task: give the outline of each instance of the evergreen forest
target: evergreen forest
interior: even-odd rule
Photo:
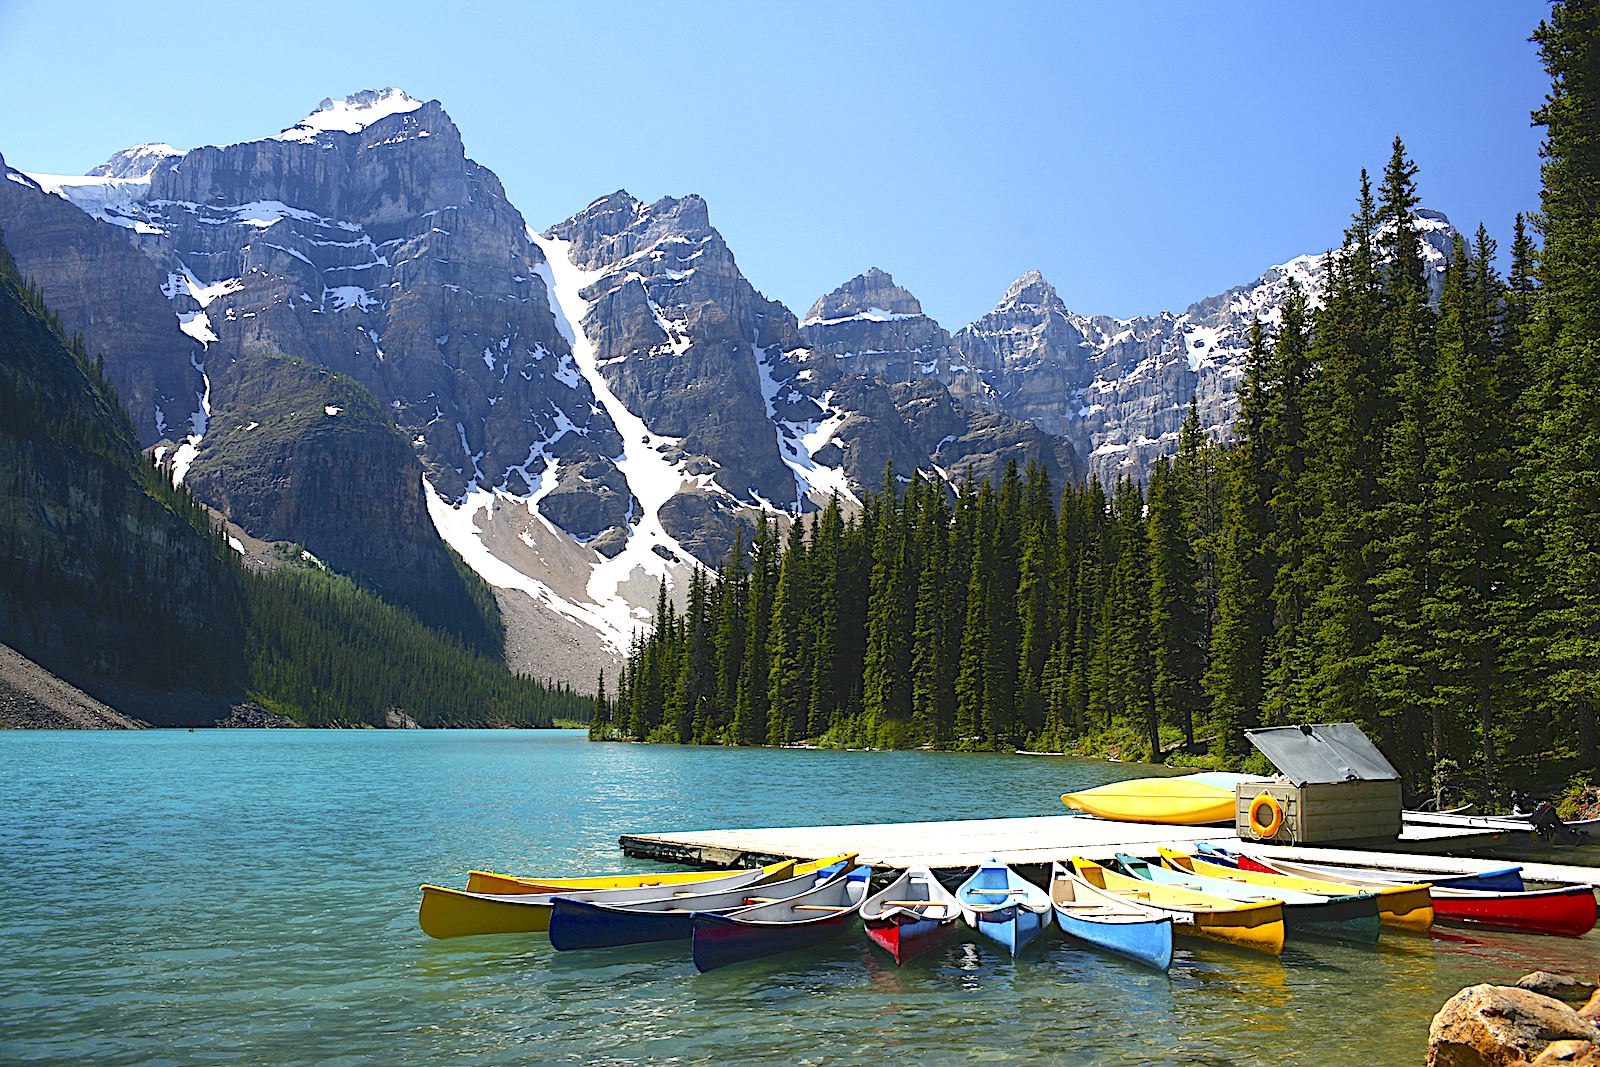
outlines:
[[[715,574],[696,573],[680,612],[662,591],[652,632],[637,638],[610,700],[601,685],[591,735],[689,743],[1078,751],[1205,766],[1266,768],[1243,734],[1263,724],[1358,722],[1400,770],[1408,794],[1505,802],[1509,788],[1587,781],[1600,756],[1600,15],[1594,0],[1559,3],[1534,35],[1552,90],[1532,121],[1544,129],[1542,211],[1515,221],[1503,275],[1497,245],[1484,228],[1456,242],[1438,294],[1431,294],[1413,213],[1420,203],[1418,171],[1398,136],[1375,184],[1362,172],[1353,214],[1315,302],[1296,290],[1273,321],[1255,323],[1232,436],[1224,443],[1207,438],[1191,405],[1175,455],[1158,461],[1145,479],[1057,489],[1034,467],[950,493],[941,483],[886,474],[882,489],[848,516],[836,502],[782,530],[764,518]]]

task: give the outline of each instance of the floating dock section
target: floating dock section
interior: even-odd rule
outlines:
[[[785,859],[814,859],[850,852],[859,853],[860,862],[880,868],[903,868],[917,863],[940,871],[974,867],[992,856],[1014,865],[1044,865],[1078,856],[1097,861],[1110,860],[1118,851],[1154,859],[1162,846],[1190,852],[1194,842],[1203,840],[1231,848],[1240,842],[1231,828],[1219,826],[1179,826],[1120,822],[1082,816],[1055,816],[933,822],[711,830],[623,835],[618,841],[625,855],[700,867],[731,867],[771,863]],[[1443,856],[1436,854],[1479,850],[1512,843],[1515,834],[1408,825],[1398,839],[1353,843],[1335,849],[1249,844],[1252,850],[1285,858],[1317,859],[1456,873],[1484,870],[1508,862]],[[1527,878],[1582,882],[1600,879],[1600,869],[1528,862],[1524,868]]]

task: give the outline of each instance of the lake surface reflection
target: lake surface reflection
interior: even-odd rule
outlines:
[[[1051,934],[1013,963],[986,945],[962,940],[900,968],[861,940],[698,975],[681,945],[560,954],[539,935],[431,941],[415,925],[419,882],[460,885],[471,868],[555,874],[653,867],[620,857],[615,838],[625,831],[1061,814],[1060,793],[1138,774],[1141,769],[1095,761],[1006,755],[700,749],[587,743],[578,732],[281,731],[0,732],[0,1062],[190,1065],[887,1063],[1363,1065],[1421,1061],[1429,1018],[1462,985],[1513,980],[1534,967],[1594,973],[1600,940],[1488,934],[1385,935],[1376,950],[1294,941],[1280,959],[1185,940],[1165,976]]]

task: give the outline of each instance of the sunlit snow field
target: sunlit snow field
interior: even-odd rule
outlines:
[[[1280,959],[1183,941],[1170,974],[1161,974],[1049,935],[1014,963],[986,945],[961,940],[898,969],[856,934],[826,948],[698,975],[681,944],[562,955],[539,934],[431,941],[416,926],[419,882],[462,885],[469,868],[565,874],[652,866],[620,857],[615,838],[623,831],[1060,813],[1060,792],[1138,773],[1139,768],[1062,757],[703,749],[589,743],[572,731],[211,731],[0,733],[0,1063],[335,1064],[677,1063],[1358,1064],[1421,1062],[1429,1016],[1463,984],[1512,980],[1536,966],[1594,973],[1600,941],[1483,934],[1451,940],[1386,932],[1377,950],[1293,942]]]

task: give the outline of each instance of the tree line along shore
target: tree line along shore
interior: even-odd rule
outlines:
[[[1218,767],[1248,763],[1243,730],[1277,722],[1354,721],[1370,732],[1401,771],[1408,791],[1503,803],[1511,787],[1586,786],[1600,756],[1595,714],[1600,688],[1600,226],[1600,153],[1595,152],[1594,20],[1562,4],[1534,36],[1553,89],[1533,120],[1546,129],[1541,213],[1514,221],[1506,273],[1486,228],[1456,242],[1437,300],[1431,297],[1412,211],[1420,204],[1416,169],[1399,137],[1376,185],[1362,172],[1353,215],[1315,304],[1294,291],[1277,322],[1256,323],[1232,441],[1209,440],[1191,412],[1174,457],[1158,461],[1146,483],[1077,486],[1059,499],[1036,467],[951,494],[924,478],[893,475],[850,516],[834,504],[794,524],[784,538],[763,520],[716,573],[694,575],[681,613],[662,595],[653,632],[638,637],[610,699],[601,690],[593,736],[696,743],[1092,751]]]

